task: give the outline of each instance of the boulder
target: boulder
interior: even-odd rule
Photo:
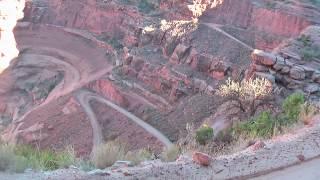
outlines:
[[[268,68],[262,65],[254,64],[250,67],[252,67],[254,71],[263,72],[267,72],[270,70]]]
[[[286,65],[284,61],[285,60],[281,60],[279,59],[283,59],[279,57],[278,56],[277,61],[273,66],[273,69],[277,71],[281,71],[285,66],[286,68]]]
[[[288,66],[284,66],[283,68],[282,66],[281,73],[286,74],[290,72],[290,67]]]
[[[199,152],[194,152],[192,156],[193,161],[198,164],[202,166],[208,166],[210,165],[211,157],[209,155]]]
[[[255,72],[255,76],[262,78],[264,78],[268,80],[273,83],[275,83],[275,76],[273,76],[273,75],[269,73]]]
[[[305,92],[311,94],[315,94],[313,93],[319,92],[320,88],[319,89],[319,84],[313,83],[309,84],[308,83],[304,89]]]
[[[306,76],[306,74],[303,68],[298,66],[293,66],[290,71],[290,74],[289,74],[291,78],[298,80],[304,80]]]
[[[262,51],[263,50],[257,50],[256,48],[252,54],[252,58],[255,62],[255,64],[259,64],[263,65],[272,66],[276,63],[277,60],[277,56],[273,54]]]
[[[312,80],[317,83],[320,83],[320,72],[314,72],[312,76]]]

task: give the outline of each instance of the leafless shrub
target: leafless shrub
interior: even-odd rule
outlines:
[[[236,101],[238,105],[242,112],[246,114],[247,117],[252,117],[256,112],[258,108],[259,107],[268,103],[271,99],[271,95],[273,91],[272,83],[266,79],[264,78],[259,78],[246,80],[242,80],[241,82],[234,81],[229,78],[226,82],[225,84],[221,85],[217,91],[218,95],[225,97],[227,100],[231,100]]]

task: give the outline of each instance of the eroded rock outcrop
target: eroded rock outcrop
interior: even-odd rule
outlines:
[[[269,53],[259,50],[255,50],[252,55],[253,64],[251,66],[251,70],[255,75],[264,77],[274,81],[288,89],[295,90],[303,90],[307,94],[315,94],[320,91],[319,76],[320,73],[318,61],[319,63],[320,54],[318,51],[320,47],[320,41],[319,37],[320,33],[320,27],[316,26],[310,26],[305,30],[301,33],[300,37],[291,40],[285,43],[276,49],[273,53]]]
[[[0,3],[0,72],[1,72],[9,66],[11,60],[17,57],[19,53],[18,49],[16,47],[16,43],[15,38],[13,32],[14,27],[15,27],[18,20],[22,18],[23,18],[23,11],[25,3],[25,1],[23,0],[1,0]]]

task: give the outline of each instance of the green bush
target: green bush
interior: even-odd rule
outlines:
[[[204,145],[210,140],[213,138],[214,132],[212,128],[207,126],[208,125],[205,125],[203,126],[196,131],[196,140],[199,144]]]
[[[38,170],[55,170],[61,168],[65,168],[71,165],[74,165],[76,161],[76,158],[73,150],[70,148],[64,151],[60,152],[55,152],[51,150],[39,150],[27,145],[19,145],[15,147],[14,153],[18,156],[22,157],[26,159],[28,163],[28,167]]]
[[[273,118],[270,112],[262,112],[262,113],[250,120],[246,122],[238,124],[234,127],[234,134],[237,136],[242,135],[246,137],[254,137],[252,138],[259,137],[265,137],[267,138],[272,137],[276,123],[277,123],[275,118]]]
[[[293,93],[285,99],[282,105],[283,110],[285,115],[285,118],[283,118],[287,121],[283,121],[281,122],[285,124],[281,124],[283,125],[287,125],[290,123],[294,123],[298,120],[302,105],[305,103],[305,99],[303,94],[301,93]]]

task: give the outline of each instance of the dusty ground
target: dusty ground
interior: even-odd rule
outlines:
[[[223,101],[213,95],[218,85],[227,77],[242,78],[244,72],[251,63],[250,56],[254,48],[269,50],[279,45],[282,40],[299,35],[304,28],[310,25],[319,23],[319,6],[305,4],[298,1],[269,3],[261,0],[245,0],[237,2],[226,0],[207,10],[200,19],[196,29],[186,32],[182,38],[173,37],[166,31],[161,30],[144,34],[142,29],[147,25],[158,23],[163,19],[171,21],[191,19],[191,13],[187,8],[188,3],[183,1],[174,4],[161,1],[154,14],[146,12],[136,2],[128,4],[119,1],[90,1],[38,0],[27,6],[25,20],[33,23],[20,23],[15,31],[18,47],[21,51],[20,56],[1,77],[0,96],[0,109],[3,116],[10,118],[1,121],[1,129],[8,127],[2,134],[10,141],[37,144],[45,148],[54,148],[61,149],[67,144],[74,145],[78,155],[88,155],[93,146],[109,139],[113,132],[117,130],[117,136],[130,142],[132,149],[149,145],[158,150],[185,135],[185,125],[192,123],[198,128],[206,118],[214,114]],[[246,176],[280,168],[297,162],[297,156],[303,155],[307,160],[319,154],[319,128],[317,124],[298,133],[267,142],[267,147],[256,152],[249,149],[230,156],[217,157],[209,168],[202,168],[194,164],[187,158],[181,162],[165,164],[156,162],[152,165],[122,170],[118,173],[110,172],[111,176],[100,177],[75,170],[60,170],[56,172],[40,173],[27,173],[23,175],[2,176],[3,178],[48,179],[121,179],[125,178],[130,179],[206,179],[211,178],[222,179]],[[93,92],[88,96],[79,96],[78,92],[85,89]],[[121,171],[128,171],[130,175],[125,177]],[[134,140],[129,139],[134,136]]]
[[[199,179],[249,179],[254,177],[257,179],[280,179],[289,180],[294,177],[296,179],[303,174],[303,179],[314,179],[318,174],[317,170],[319,164],[320,146],[320,141],[319,137],[320,133],[320,125],[318,121],[313,126],[304,128],[285,135],[279,136],[269,141],[265,141],[266,147],[254,151],[251,147],[235,154],[217,157],[213,157],[210,167],[202,167],[193,163],[191,159],[187,156],[183,156],[179,161],[171,163],[162,163],[157,161],[145,163],[137,167],[129,168],[122,168],[114,170],[106,169],[106,170],[87,173],[77,170],[60,170],[53,172],[49,172],[41,173],[31,172],[23,174],[0,174],[3,179],[27,179],[31,178],[36,180],[41,179],[121,179],[188,179],[192,180]]]

